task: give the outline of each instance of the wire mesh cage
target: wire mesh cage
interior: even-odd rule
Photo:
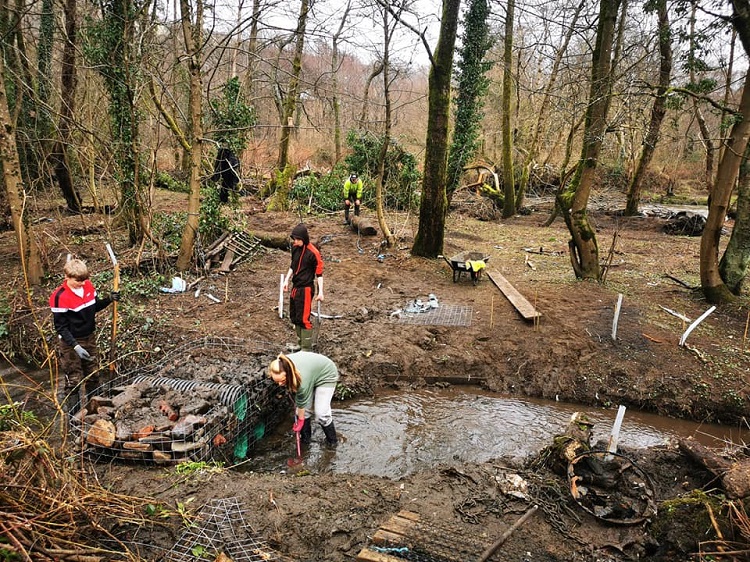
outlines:
[[[255,444],[276,426],[290,411],[289,396],[266,376],[267,364],[277,356],[271,343],[231,338],[203,338],[176,349],[154,364],[118,375],[114,379],[92,390],[69,407],[69,430],[78,449],[98,462],[121,460],[160,464],[171,464],[188,461],[241,460],[246,458]]]
[[[192,562],[202,560],[229,560],[233,562],[278,561],[288,560],[270,548],[265,542],[258,539],[245,519],[246,512],[237,498],[220,498],[209,501],[201,510],[196,521],[183,534],[162,560],[166,562]]]

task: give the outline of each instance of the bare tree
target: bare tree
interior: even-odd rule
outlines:
[[[25,214],[27,199],[22,179],[16,141],[15,128],[9,109],[5,83],[5,64],[2,56],[0,56],[0,162],[2,166],[2,175],[7,197],[9,203],[20,256],[24,271],[27,275],[29,284],[35,285],[40,283],[44,273],[40,256],[29,217]]]
[[[301,0],[300,10],[294,35],[295,41],[295,46],[288,88],[283,98],[281,118],[281,134],[279,142],[277,169],[281,172],[285,170],[288,164],[289,149],[291,134],[294,129],[294,123],[293,118],[298,102],[300,77],[302,69],[302,57],[304,49],[306,28],[309,12],[312,3],[308,0]]]
[[[606,127],[606,120],[611,96],[612,64],[612,52],[615,28],[619,6],[619,0],[601,0],[595,46],[593,50],[590,89],[581,156],[570,185],[558,194],[557,200],[571,235],[569,243],[570,257],[574,272],[577,278],[599,280],[601,275],[595,230],[589,219],[587,207]]]
[[[512,93],[512,83],[513,79],[512,72],[513,33],[514,23],[515,0],[507,0],[506,7],[505,30],[503,58],[502,120],[502,136],[503,140],[502,149],[504,196],[503,217],[508,218],[516,214],[515,193],[515,180],[513,156],[513,135],[511,119]]]
[[[181,22],[190,78],[189,111],[189,129],[188,136],[190,160],[189,181],[188,217],[183,231],[177,263],[178,270],[187,270],[192,260],[196,235],[199,229],[201,164],[202,156],[202,100],[203,96],[202,79],[203,16],[203,0],[194,0],[194,13],[189,0],[180,0]]]
[[[666,97],[671,78],[672,64],[672,50],[671,33],[668,10],[666,0],[658,0],[656,7],[659,22],[657,28],[660,58],[659,80],[656,87],[654,100],[647,132],[644,138],[637,165],[630,182],[627,195],[625,214],[629,216],[637,214],[640,201],[642,184],[658,142],[662,122],[666,113]]]

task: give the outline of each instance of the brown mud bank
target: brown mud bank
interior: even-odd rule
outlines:
[[[728,306],[715,311],[691,333],[685,346],[677,345],[688,324],[674,313],[693,321],[709,308],[697,289],[699,238],[663,234],[663,218],[621,218],[595,212],[600,249],[612,246],[606,284],[575,281],[567,253],[568,234],[561,221],[543,229],[546,213],[542,210],[501,222],[481,222],[455,214],[449,217],[444,252],[447,257],[471,250],[490,256],[487,266],[501,273],[541,315],[538,322],[528,322],[485,275],[475,286],[466,276],[456,281],[445,260],[426,260],[408,255],[417,224],[413,216],[394,216],[391,227],[400,241],[395,248],[381,248],[379,237],[361,237],[340,223],[341,217],[303,217],[325,260],[325,297],[318,340],[319,350],[334,359],[342,371],[338,399],[376,394],[383,386],[403,390],[430,384],[470,383],[507,395],[539,397],[608,408],[625,407],[688,419],[738,425],[750,414],[747,392],[750,361],[746,339],[747,308]],[[572,501],[565,478],[539,466],[519,466],[503,461],[442,466],[394,480],[358,475],[310,474],[303,470],[282,474],[250,474],[232,470],[179,474],[173,469],[116,463],[95,465],[99,480],[116,491],[146,496],[178,513],[196,510],[214,498],[237,498],[246,510],[254,533],[284,556],[301,561],[353,561],[387,520],[402,509],[417,513],[431,529],[446,529],[445,536],[467,536],[480,547],[491,544],[533,504],[540,509],[508,538],[492,560],[523,561],[694,560],[716,546],[698,543],[716,538],[749,542],[729,521],[730,509],[720,503],[711,521],[704,492],[716,486],[716,479],[670,446],[646,450],[625,451],[653,481],[659,513],[647,523],[631,526],[607,525],[579,509]],[[172,350],[203,337],[228,337],[267,342],[282,352],[295,335],[286,320],[278,317],[279,277],[290,265],[287,251],[268,249],[224,275],[211,272],[198,284],[203,291],[145,297],[123,290],[124,324],[117,341],[121,365],[154,364]],[[170,527],[141,528],[134,537],[143,547],[143,559],[157,560],[181,535],[181,518],[173,514]],[[413,323],[393,313],[434,293],[442,308],[457,312],[436,323]],[[107,254],[101,250],[108,229],[97,222],[76,250],[94,272],[107,270]],[[288,233],[298,220],[293,215],[255,212],[249,202],[245,218],[247,231]],[[505,493],[499,483],[507,473],[519,474],[529,485],[526,499]],[[45,225],[51,240],[59,239],[81,219],[69,217]],[[6,286],[13,284],[12,233],[3,233]],[[125,272],[130,271],[137,253],[114,241]],[[34,298],[48,334],[52,333],[46,310],[46,295],[41,290]],[[614,311],[620,294],[622,299],[616,339],[612,339]],[[107,318],[101,318],[101,344],[107,346]],[[41,347],[30,329],[24,337],[27,345]],[[67,247],[48,248],[50,256],[65,256]],[[188,283],[203,275],[185,274]]]

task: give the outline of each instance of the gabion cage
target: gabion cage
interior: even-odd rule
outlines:
[[[120,460],[160,464],[210,460],[233,461],[245,459],[256,443],[272,430],[292,410],[289,395],[266,376],[267,365],[277,354],[271,343],[229,338],[203,338],[174,350],[157,363],[119,375],[113,380],[89,392],[83,404],[72,405],[69,411],[69,429],[76,447],[97,462]]]

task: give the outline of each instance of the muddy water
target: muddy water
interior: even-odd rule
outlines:
[[[321,429],[314,424],[313,443],[303,454],[303,465],[289,468],[288,461],[295,456],[295,442],[290,431],[291,420],[261,442],[241,468],[256,471],[308,470],[315,472],[355,473],[396,478],[437,464],[454,462],[482,462],[501,457],[522,459],[548,445],[553,436],[563,432],[572,413],[576,411],[585,412],[594,423],[594,441],[608,441],[617,411],[584,407],[555,402],[504,397],[467,387],[381,393],[373,399],[334,403],[334,419],[341,442],[334,452],[321,445],[324,437]],[[727,439],[739,442],[744,437],[737,428],[703,425],[627,410],[619,435],[619,445],[632,448],[657,446],[682,437],[693,436],[708,446],[722,447]]]
[[[594,441],[608,441],[617,410],[590,408],[550,401],[504,397],[472,387],[452,387],[440,390],[379,391],[375,398],[333,403],[336,426],[341,441],[336,451],[320,446],[324,439],[322,430],[314,424],[313,443],[303,454],[303,465],[289,469],[288,462],[296,454],[290,419],[256,446],[249,458],[238,468],[255,471],[309,470],[315,472],[355,473],[397,478],[424,468],[451,462],[482,462],[501,457],[522,459],[546,446],[554,435],[563,432],[572,413],[576,411],[585,412],[594,423]],[[660,445],[682,437],[693,436],[709,447],[722,447],[729,441],[740,443],[750,441],[750,431],[726,426],[704,425],[626,410],[618,442],[623,446],[633,448]],[[46,417],[53,415],[49,402],[51,383],[49,373],[0,365],[0,404],[4,404],[9,398]]]

